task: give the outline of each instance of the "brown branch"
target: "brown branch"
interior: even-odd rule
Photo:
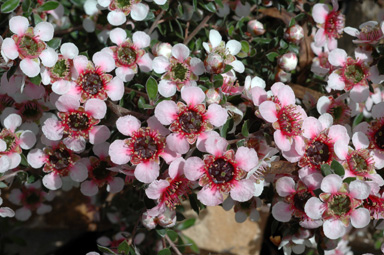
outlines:
[[[186,44],[188,44],[195,35],[202,29],[213,15],[213,13],[211,13],[205,17],[201,22],[191,33],[188,37],[186,37],[183,43]]]
[[[173,249],[177,255],[182,255],[182,253],[181,253],[173,242],[168,236],[169,235],[165,235],[165,238],[170,245]]]
[[[70,33],[74,31],[81,30],[83,29],[83,26],[75,26],[77,27],[72,27],[67,29],[56,31],[55,32],[55,36],[60,35],[62,35]]]
[[[143,120],[147,120],[148,118],[148,116],[144,114],[137,112],[129,110],[108,100],[107,102],[106,102],[109,109],[118,117],[124,116],[127,115],[131,115],[136,117],[139,119]]]
[[[160,20],[164,14],[165,12],[165,10],[162,10],[156,18],[154,22],[152,24],[148,32],[149,36],[153,31],[156,27],[157,27]]]

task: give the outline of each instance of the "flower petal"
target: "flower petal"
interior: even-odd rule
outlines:
[[[127,149],[126,145],[125,140],[120,140],[118,139],[114,141],[110,144],[109,151],[110,158],[113,163],[121,165],[126,164],[128,163],[131,157],[127,153],[126,151]]]
[[[272,214],[275,219],[281,222],[288,222],[291,220],[292,216],[292,212],[290,208],[290,205],[282,201],[278,201],[272,208]]]
[[[159,175],[159,171],[160,169],[159,164],[153,161],[149,161],[147,162],[138,164],[135,169],[134,174],[135,178],[141,182],[146,183],[150,183],[154,181]]]
[[[23,16],[13,16],[9,21],[9,28],[11,31],[19,36],[20,36],[24,35],[27,30],[29,26],[29,22],[27,18]]]
[[[49,41],[53,38],[54,32],[54,28],[52,24],[48,22],[40,22],[35,26],[34,31],[35,36],[38,36],[40,40],[45,41]]]
[[[149,11],[149,6],[145,4],[141,3],[137,3],[139,4],[134,4],[132,5],[131,14],[132,19],[136,21],[140,21],[144,20],[147,16]]]

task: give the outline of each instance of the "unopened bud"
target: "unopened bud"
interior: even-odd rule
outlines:
[[[172,45],[168,43],[157,43],[153,46],[152,50],[152,54],[153,52],[154,56],[163,56],[167,58],[171,58],[170,57],[172,53]]]
[[[224,61],[221,55],[220,55],[216,53],[209,53],[207,57],[204,62],[207,72],[210,73],[220,74],[224,69],[225,65],[224,66]]]
[[[255,36],[261,35],[265,33],[265,30],[263,24],[257,20],[250,20],[247,25],[247,28],[248,32]]]
[[[286,83],[290,81],[291,79],[291,73],[285,72],[283,69],[279,68],[278,68],[276,73],[275,76],[275,81],[277,82],[281,82]]]
[[[302,27],[300,25],[296,24],[288,28],[285,32],[284,36],[287,41],[297,44],[299,44],[304,37],[304,31]]]
[[[217,90],[219,89],[211,88],[205,92],[206,94],[206,100],[207,104],[212,104],[214,103],[219,104],[219,103],[221,99],[220,92]]]
[[[291,52],[288,52],[283,55],[278,59],[278,63],[279,67],[283,69],[284,71],[288,72],[292,71],[296,69],[298,63],[298,59],[295,53]]]

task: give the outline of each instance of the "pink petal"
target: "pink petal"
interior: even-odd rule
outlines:
[[[317,111],[321,114],[326,113],[328,109],[331,102],[330,101],[329,97],[325,96],[323,96],[318,99],[316,107],[317,107]]]
[[[87,67],[89,61],[87,57],[82,55],[79,55],[73,59],[73,64],[78,74],[82,73]]]
[[[306,203],[304,209],[307,216],[314,220],[321,219],[324,211],[324,207],[322,202],[321,202],[319,198],[315,197],[311,197]]]
[[[107,85],[106,88],[108,96],[112,101],[116,101],[121,99],[123,97],[124,93],[124,84],[122,80],[118,77],[114,77]]]
[[[155,115],[158,120],[164,125],[168,125],[175,121],[178,116],[178,110],[177,106],[175,102],[170,100],[165,100],[158,103],[158,104],[155,109]]]
[[[243,73],[245,71],[245,67],[243,63],[241,61],[237,60],[234,61],[228,64],[230,65],[234,68],[232,69],[239,73]]]
[[[355,198],[358,199],[365,199],[369,196],[371,189],[369,185],[365,182],[360,180],[355,180],[349,184],[350,195]]]
[[[323,131],[324,130],[331,127],[333,123],[333,118],[331,114],[327,113],[324,113],[320,115],[318,119],[322,126]]]
[[[326,220],[323,225],[323,230],[326,237],[333,240],[337,239],[345,235],[346,231],[346,228],[343,223],[339,220]]]
[[[70,59],[74,59],[79,53],[79,51],[76,45],[72,43],[68,42],[69,43],[63,43],[60,48],[60,51],[62,55],[66,58]]]
[[[77,110],[80,106],[80,102],[78,98],[71,95],[63,95],[59,97],[55,104],[56,108],[61,112],[67,112]]]
[[[62,187],[62,181],[59,175],[55,172],[51,172],[51,173],[45,175],[42,180],[43,185],[47,188],[51,190],[56,190]]]
[[[345,63],[348,55],[347,54],[345,50],[341,49],[334,49],[329,53],[328,58],[329,63],[333,65],[334,66],[343,66]]]
[[[3,217],[14,217],[15,215],[15,213],[11,208],[7,207],[1,207],[0,210],[0,216]]]
[[[115,44],[119,45],[123,43],[126,40],[127,36],[126,31],[121,28],[116,28],[112,30],[111,29],[109,36],[111,41]]]
[[[328,79],[328,85],[331,89],[338,90],[343,90],[345,87],[345,83],[340,75],[338,74],[334,71],[335,72],[332,72]]]
[[[161,74],[167,71],[168,68],[170,64],[169,60],[166,57],[162,56],[157,56],[159,57],[155,57],[152,63],[153,65],[153,70],[157,73]]]
[[[146,183],[150,183],[154,181],[159,175],[159,171],[160,169],[159,164],[153,161],[149,161],[145,163],[141,163],[137,165],[135,170],[134,172],[135,178],[141,182]]]
[[[381,102],[373,106],[372,111],[372,117],[376,119],[378,119],[382,117],[384,117],[384,102]]]
[[[131,69],[127,67],[117,67],[115,71],[117,77],[121,79],[123,82],[127,82],[132,80],[136,73]]]
[[[149,46],[151,41],[150,37],[147,33],[140,31],[136,31],[132,36],[132,40],[135,45],[139,48],[145,48]]]
[[[108,22],[112,25],[115,26],[119,26],[125,23],[126,21],[126,17],[124,13],[120,11],[112,11],[108,13],[107,18]]]
[[[219,127],[225,124],[227,120],[228,116],[227,110],[219,105],[217,104],[210,104],[206,113],[206,117],[208,117],[210,123],[217,127]]]
[[[158,88],[159,94],[163,96],[164,97],[169,97],[173,96],[176,92],[176,90],[177,88],[175,83],[169,80],[160,80]]]
[[[259,106],[262,103],[267,100],[267,93],[263,88],[259,87],[254,87],[251,89],[252,99],[252,100],[255,106]]]
[[[257,166],[258,162],[258,156],[256,151],[252,148],[250,148],[242,146],[238,148],[235,155],[235,159],[238,166],[239,167],[245,171],[248,172]]]
[[[147,16],[149,11],[149,6],[145,4],[142,3],[132,4],[131,15],[132,19],[136,21],[140,21],[144,20]]]
[[[87,196],[93,196],[97,194],[99,190],[96,184],[90,181],[84,181],[81,185],[80,189],[81,193]]]
[[[208,138],[205,143],[205,147],[208,153],[209,153],[215,156],[215,157],[219,157],[223,155],[227,148],[228,144],[227,140],[221,137],[217,137],[213,136]]]
[[[367,86],[362,86],[356,85],[351,89],[350,93],[350,97],[353,101],[358,103],[362,103],[366,101],[370,94],[369,87]]]
[[[4,173],[9,170],[11,165],[11,161],[8,156],[4,155],[3,155],[1,156],[0,157],[0,173]]]
[[[320,23],[321,24],[325,23],[325,21],[329,13],[329,8],[326,4],[318,3],[313,6],[312,13],[313,19],[314,19],[316,23]]]
[[[11,113],[5,118],[2,124],[3,124],[3,126],[13,132],[22,124],[22,120],[21,116],[15,113]]]
[[[206,148],[205,147],[205,143],[208,138],[212,136],[219,137],[220,135],[215,131],[209,131],[207,132],[201,133],[198,137],[196,143],[196,147],[197,147],[199,151],[203,152],[207,152]]]
[[[127,136],[132,136],[134,131],[135,133],[141,126],[141,122],[135,117],[131,115],[127,115],[122,117],[121,118],[120,116],[116,122],[116,126],[120,133],[121,133]]]
[[[279,149],[283,151],[289,151],[292,145],[292,141],[281,132],[281,130],[276,130],[274,133],[274,140]]]
[[[295,193],[296,191],[295,182],[291,177],[283,176],[277,180],[275,187],[276,187],[276,191],[281,197],[285,197]]]
[[[51,87],[53,92],[54,92],[59,95],[63,95],[67,93],[73,85],[72,82],[65,80],[59,80],[55,82],[54,82]]]
[[[377,150],[374,150],[374,153],[372,155],[373,161],[374,159],[374,164],[376,169],[380,169],[384,167],[384,154]]]
[[[183,154],[187,153],[189,150],[190,146],[186,138],[183,136],[177,133],[172,133],[166,137],[166,142],[171,150],[178,153]]]
[[[322,180],[323,180],[323,175],[319,173],[315,172],[316,173],[309,174],[302,178],[301,179],[309,189],[315,190],[320,188]]]
[[[110,158],[113,163],[121,165],[123,164],[127,164],[130,159],[130,155],[126,154],[128,153],[126,152],[127,148],[125,144],[125,140],[120,140],[118,139],[114,141],[110,144],[109,151]]]
[[[312,117],[307,117],[309,118],[305,118],[302,125],[303,135],[305,137],[309,139],[311,139],[317,136],[322,130],[322,126],[321,124],[316,118]]]
[[[274,102],[270,101],[264,101],[264,102],[260,104],[259,109],[260,115],[267,121],[271,123],[275,122],[278,120],[277,115],[276,105]]]
[[[45,163],[47,157],[45,153],[40,149],[34,148],[36,149],[33,149],[28,153],[27,158],[28,163],[34,168],[36,169],[42,167]]]
[[[174,45],[172,49],[172,53],[173,57],[175,57],[178,61],[182,62],[187,58],[189,57],[190,53],[190,52],[189,48],[185,45],[181,43],[177,43],[179,44]]]
[[[345,160],[348,154],[348,148],[349,150],[348,144],[342,141],[337,141],[334,146],[334,151],[337,157],[342,160]]]
[[[218,189],[214,189],[207,187],[209,186],[205,186],[197,193],[197,197],[200,201],[202,203],[207,206],[214,206],[218,205],[223,202],[223,197],[221,193]]]
[[[115,61],[112,56],[105,52],[97,52],[93,55],[92,60],[97,68],[98,67],[104,72],[111,72],[114,68],[115,70]]]
[[[365,208],[360,208],[353,210],[353,211],[351,215],[351,222],[353,227],[358,228],[363,228],[367,226],[369,224],[370,220],[371,219],[369,210]]]
[[[292,212],[290,208],[290,205],[282,201],[278,201],[272,208],[272,214],[275,219],[281,222],[288,222],[291,220],[292,216]]]
[[[125,184],[123,179],[119,177],[115,177],[108,183],[107,187],[107,191],[111,193],[117,193],[121,191],[124,187],[124,183]]]
[[[48,22],[41,22],[37,24],[34,29],[34,34],[39,37],[40,40],[45,41],[49,41],[53,38],[54,32],[54,28],[52,24]]]
[[[85,139],[82,137],[76,138],[68,137],[63,139],[63,142],[67,147],[68,148],[76,152],[81,152],[85,149],[86,143]]]
[[[151,56],[147,53],[145,53],[137,62],[137,63],[139,66],[141,71],[144,72],[148,72],[152,71],[152,60]]]
[[[200,87],[184,87],[183,88],[181,91],[181,96],[182,98],[189,106],[194,107],[195,105],[203,103],[203,102],[205,99],[205,94]]]
[[[344,127],[346,126],[338,125],[334,125],[329,128],[328,136],[331,140],[333,142],[340,141],[344,142],[348,144],[350,139],[346,128]]]
[[[98,126],[93,126],[93,127],[89,132],[89,142],[92,144],[97,144],[104,143],[110,136],[110,131],[108,127],[104,125],[96,125]]]
[[[25,207],[24,207],[17,209],[15,212],[15,218],[20,221],[24,221],[28,220],[31,216],[32,214],[31,210]]]
[[[184,169],[185,161],[183,158],[179,157],[173,161],[172,162],[169,166],[168,171],[169,176],[173,179],[184,174]]]
[[[56,120],[52,118],[48,118],[44,123],[42,130],[45,136],[50,140],[57,141],[61,139],[63,135],[64,128],[59,121]]]
[[[102,142],[104,143],[100,143],[93,146],[92,150],[94,154],[98,157],[103,160],[104,159],[107,157],[108,157],[109,148],[110,144],[107,142]]]
[[[185,162],[184,173],[187,178],[192,181],[196,181],[197,180],[203,175],[204,171],[204,164],[203,160],[198,157],[192,156],[194,157],[189,157]]]
[[[242,180],[241,180],[231,188],[230,195],[233,200],[241,202],[244,202],[249,200],[254,196],[255,190],[254,182],[252,180],[248,179],[244,179]]]
[[[19,144],[22,149],[28,150],[32,148],[35,144],[36,142],[36,137],[34,133],[30,130],[24,130],[20,135],[20,144]]]
[[[27,30],[29,26],[29,22],[27,18],[23,16],[13,16],[9,21],[9,28],[11,31],[19,36],[20,36],[24,35]]]
[[[156,180],[152,182],[145,191],[146,194],[148,198],[153,199],[159,199],[163,192],[170,184],[168,181],[164,180]]]
[[[191,68],[190,68],[192,72],[198,76],[202,75],[205,71],[204,63],[199,59],[194,57],[192,59],[191,57],[190,64]]]
[[[16,59],[19,55],[18,48],[16,44],[13,39],[9,38],[5,38],[1,46],[1,52],[8,58],[12,60]]]
[[[226,48],[229,52],[232,55],[236,55],[240,52],[241,48],[241,43],[239,41],[235,40],[229,40],[226,44]]]
[[[156,117],[157,116],[152,116],[147,119],[148,128],[149,126],[152,130],[156,130],[159,133],[164,136],[166,136],[170,133],[169,129],[165,128]]]
[[[278,91],[277,96],[282,107],[293,104],[295,104],[295,102],[296,98],[294,93],[291,87],[289,86],[284,86]]]
[[[332,174],[325,176],[321,184],[321,190],[325,192],[326,193],[334,194],[335,193],[341,188],[342,184],[342,179],[339,175],[333,174]]]
[[[353,134],[352,141],[355,148],[357,150],[368,148],[369,144],[369,140],[367,136],[362,132],[358,131]]]
[[[315,45],[318,47],[324,46],[326,42],[327,38],[327,37],[323,28],[319,28],[315,35],[314,40],[315,41]]]
[[[88,170],[86,166],[84,164],[80,162],[76,162],[71,168],[69,174],[71,179],[76,182],[82,182],[87,179],[88,175]]]
[[[20,63],[20,68],[23,72],[23,73],[29,77],[33,77],[37,76],[40,72],[40,61],[38,58],[32,59],[28,58],[24,58]]]
[[[84,106],[85,111],[89,113],[96,119],[103,119],[105,116],[107,109],[107,107],[104,101],[99,99],[93,98],[87,100]]]

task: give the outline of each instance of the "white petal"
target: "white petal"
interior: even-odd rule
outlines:
[[[34,34],[40,37],[38,38],[43,41],[49,41],[53,38],[54,32],[54,28],[52,24],[47,22],[41,22],[37,24],[34,29]]]
[[[141,3],[137,3],[139,4],[134,4],[132,5],[131,14],[132,19],[136,21],[140,21],[144,20],[147,16],[149,11],[149,6],[145,4]]]
[[[108,22],[112,25],[117,26],[119,26],[126,22],[126,17],[124,13],[120,11],[112,11],[108,13],[107,18]]]
[[[24,35],[29,26],[29,22],[27,18],[23,16],[13,16],[9,21],[9,29],[14,33],[20,36]]]
[[[58,59],[58,55],[55,50],[49,47],[48,47],[44,50],[43,50],[39,56],[41,60],[43,65],[46,67],[53,67],[56,63]]]

